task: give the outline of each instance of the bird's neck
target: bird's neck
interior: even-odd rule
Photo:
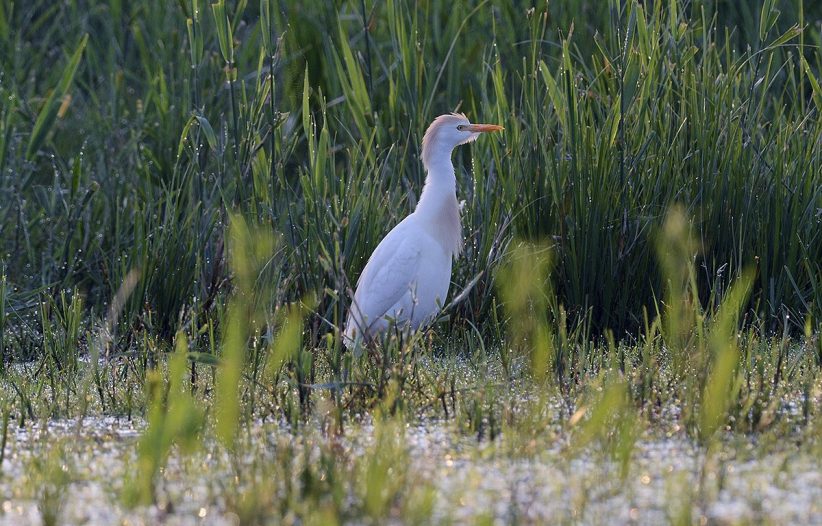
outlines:
[[[456,182],[455,171],[449,156],[445,158],[432,159],[426,166],[426,179],[416,211],[427,213],[438,213],[442,207],[449,207],[452,203],[456,205]]]
[[[425,165],[427,172],[426,180],[418,203],[414,213],[430,226],[433,234],[446,250],[455,256],[461,252],[462,242],[459,208],[456,195],[456,180],[454,168],[448,151],[448,156],[439,156],[429,159]]]

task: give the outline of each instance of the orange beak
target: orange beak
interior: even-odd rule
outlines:
[[[491,124],[470,124],[465,126],[465,129],[471,132],[492,132],[505,130],[502,126]]]

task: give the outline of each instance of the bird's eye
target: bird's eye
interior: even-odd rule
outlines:
[[[457,130],[462,131],[465,129],[465,125],[458,125],[457,128]]]

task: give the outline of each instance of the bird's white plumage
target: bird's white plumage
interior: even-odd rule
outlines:
[[[411,215],[393,229],[381,242],[369,260],[360,277],[352,304],[347,333],[355,337],[355,333],[366,334],[382,332],[388,327],[391,319],[415,329],[428,321],[430,316],[436,313],[446,298],[450,282],[451,255],[444,250],[419,222],[419,216]]]
[[[460,252],[461,234],[454,168],[451,162],[451,153],[456,146],[475,140],[481,131],[496,131],[502,127],[490,125],[472,125],[463,114],[449,114],[438,117],[428,129],[423,140],[422,157],[427,173],[424,189],[415,211],[394,227],[378,245],[361,273],[345,327],[344,341],[347,346],[354,347],[359,339],[369,340],[395,323],[398,328],[414,330],[432,321],[445,302],[450,284],[452,260]]]
[[[380,243],[369,260],[360,277],[352,306],[352,311],[358,311],[360,317],[361,331],[367,329],[387,313],[395,316],[397,312],[389,312],[409,290],[418,274],[422,252],[422,248],[404,227],[408,224],[407,220],[393,229]]]

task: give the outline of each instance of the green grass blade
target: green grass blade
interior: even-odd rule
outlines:
[[[26,150],[26,159],[32,159],[42,145],[48,134],[52,129],[58,115],[58,111],[63,100],[68,93],[81,60],[88,40],[88,33],[82,37],[79,44],[70,58],[64,69],[58,84],[52,91],[38,115],[33,128]]]

